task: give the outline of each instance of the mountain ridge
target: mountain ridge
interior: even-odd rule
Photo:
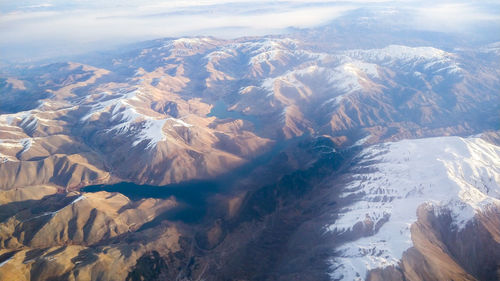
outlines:
[[[229,39],[202,37],[161,39],[142,43],[122,51],[78,61],[22,68],[13,75],[0,76],[0,279],[135,280],[224,280],[437,280],[441,279],[484,280],[497,278],[500,223],[498,208],[500,194],[499,161],[500,60],[495,43],[472,49],[456,41],[446,42],[457,48],[444,48],[418,38],[406,45],[386,37],[365,45],[375,34],[358,42],[344,41],[334,28],[329,34],[320,28],[287,35]],[[203,189],[203,199],[174,195],[152,198],[140,186],[164,188],[192,182],[201,184],[187,193]],[[126,181],[137,190],[137,196],[129,198],[118,192],[88,192],[81,188],[91,185],[109,185]],[[220,178],[224,187],[211,192],[209,182]]]

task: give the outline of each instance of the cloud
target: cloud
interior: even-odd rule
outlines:
[[[205,0],[197,1],[175,0],[170,1],[148,0],[123,0],[105,1],[87,0],[83,1],[49,0],[41,3],[34,0],[6,1],[0,0],[0,19],[0,59],[24,60],[75,54],[100,49],[114,47],[121,44],[150,39],[165,37],[204,35],[211,35],[219,37],[233,37],[282,33],[289,27],[307,28],[324,24],[342,15],[348,11],[362,7],[387,7],[397,9],[408,9],[414,12],[414,20],[408,18],[407,22],[421,29],[435,30],[443,28],[456,31],[466,25],[485,20],[496,20],[497,16],[488,11],[467,3],[441,2],[437,3],[416,1],[355,0],[342,2],[323,0],[310,1],[292,0],[271,1],[259,0],[252,1],[224,0]]]
[[[133,5],[129,3],[125,5],[105,6],[95,9],[92,4],[74,7],[39,5],[39,9],[21,9],[0,15],[0,35],[3,39],[0,43],[1,58],[36,57],[49,57],[58,54],[69,54],[83,52],[98,48],[112,47],[119,44],[162,37],[202,35],[211,35],[221,37],[232,37],[283,32],[287,27],[310,27],[325,23],[353,7],[344,5],[306,5],[300,2],[272,3],[265,1],[251,2],[207,1],[180,1],[156,2]]]
[[[454,32],[458,32],[472,29],[486,22],[495,22],[500,23],[500,12],[499,5],[488,5],[486,9],[483,5],[478,7],[477,3],[438,3],[437,5],[426,7],[421,7],[415,8],[416,14],[412,22],[415,27],[426,30],[440,31],[444,30]]]

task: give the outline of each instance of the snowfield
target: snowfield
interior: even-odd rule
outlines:
[[[356,223],[371,220],[375,225],[382,220],[387,220],[374,235],[346,243],[336,249],[340,257],[331,260],[333,272],[331,278],[335,280],[363,280],[368,270],[397,264],[405,251],[412,246],[410,227],[417,219],[416,210],[421,204],[432,204],[436,210],[450,210],[454,225],[458,231],[472,220],[475,214],[490,204],[500,204],[500,148],[477,137],[466,138],[454,137],[436,137],[381,144],[365,149],[361,154],[360,166],[368,168],[369,172],[355,174],[341,197],[353,196],[354,202],[340,212],[338,220],[327,226],[328,231],[340,233],[350,231]]]

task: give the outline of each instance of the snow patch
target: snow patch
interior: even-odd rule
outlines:
[[[147,149],[152,148],[159,142],[167,139],[163,132],[163,127],[166,122],[166,119],[162,119],[160,120],[145,120],[142,124],[142,128],[140,129],[141,133],[136,135],[135,140],[132,145],[135,146],[144,141],[148,141]]]
[[[321,78],[325,80],[325,86],[333,89],[336,96],[326,101],[324,104],[328,104],[333,102],[337,103],[342,99],[340,96],[363,90],[363,86],[360,84],[360,80],[367,81],[367,77],[378,77],[378,71],[376,65],[358,62],[356,63],[349,63],[343,64],[334,68],[328,68],[315,65],[309,66],[304,68],[286,72],[285,74],[272,78],[267,78],[262,82],[261,87],[268,92],[268,96],[273,95],[274,87],[276,81],[282,82],[296,88],[303,88],[308,86],[301,81],[306,81],[310,78]]]
[[[74,200],[69,204],[60,209],[55,211],[42,213],[43,214],[33,217],[32,217],[25,221],[24,222],[30,221],[41,217],[48,216],[54,216],[61,211],[69,206],[73,205],[82,200],[86,199],[87,198],[83,195],[80,195],[79,197]]]
[[[30,111],[24,111],[22,112],[15,113],[9,114],[1,114],[0,117],[0,123],[2,123],[2,125],[12,126],[14,120],[16,119],[20,119],[23,121],[21,122],[26,122],[28,120],[32,117],[32,112]]]
[[[237,44],[231,47],[238,49],[241,49],[245,53],[249,53],[251,56],[249,60],[249,65],[255,65],[263,63],[269,61],[273,61],[279,58],[284,56],[291,55],[293,51],[296,47],[296,41],[291,39],[267,39],[254,42],[248,42],[241,44]]]
[[[191,127],[191,125],[179,119],[171,118],[160,118],[150,116],[140,113],[129,101],[140,101],[139,97],[142,93],[138,89],[127,93],[114,95],[110,99],[110,94],[104,93],[93,102],[89,111],[81,120],[85,122],[96,114],[100,114],[104,112],[109,112],[112,116],[108,119],[115,124],[104,131],[116,134],[130,136],[133,140],[132,145],[135,146],[144,141],[148,141],[147,149],[155,147],[158,142],[167,140],[163,131],[163,127],[167,121],[172,120],[176,122],[175,126]]]
[[[273,96],[274,92],[274,87],[276,83],[276,82],[280,82],[289,86],[296,88],[303,88],[306,86],[296,77],[302,75],[308,70],[300,69],[302,70],[290,71],[289,71],[283,75],[274,78],[270,78],[264,79],[263,83],[262,81],[261,88],[263,88],[267,93],[268,91],[267,97]]]
[[[379,78],[378,66],[376,64],[364,62],[356,60],[351,61],[344,64],[344,69],[352,73],[361,79],[365,80],[366,79],[362,76],[365,75],[370,78]]]
[[[186,37],[184,38],[180,38],[172,41],[172,44],[175,46],[182,45],[186,47],[187,48],[189,48],[209,43],[213,43],[214,40],[208,37],[196,37],[192,38]]]
[[[31,148],[33,141],[31,138],[25,138],[19,141],[22,146],[23,147],[21,151],[20,150],[20,155],[24,154],[26,152]]]
[[[168,118],[165,120],[170,120],[175,122],[174,127],[186,127],[188,128],[194,126],[191,124],[189,124],[184,121],[180,119],[174,118]]]
[[[369,135],[365,137],[361,139],[360,139],[357,141],[352,145],[353,147],[356,146],[360,146],[367,142],[367,141],[373,136]]]
[[[349,56],[359,58],[363,60],[367,60],[381,62],[391,62],[395,60],[410,61],[416,60],[420,60],[443,59],[452,55],[442,50],[431,47],[411,47],[400,45],[390,45],[386,47],[379,49],[373,49],[363,50],[359,49],[355,50],[351,50],[344,52]]]
[[[87,198],[83,195],[80,196],[76,199],[72,201],[69,205],[72,205],[84,199],[85,199]]]
[[[383,224],[375,235],[359,239],[345,244],[336,249],[339,255],[331,261],[334,269],[331,279],[350,280],[363,280],[368,270],[398,264],[404,251],[412,246],[410,227],[417,219],[416,210],[421,204],[431,204],[438,210],[450,210],[455,228],[460,229],[474,217],[475,213],[494,203],[500,203],[500,147],[491,144],[479,138],[442,137],[413,140],[408,140],[369,147],[362,152],[360,165],[369,169],[371,172],[354,175],[341,197],[352,196],[354,202],[341,211],[335,223],[327,226],[327,230],[340,233],[352,230],[355,224],[369,219],[375,225],[379,222]]]
[[[411,64],[414,68],[418,65],[422,65],[423,69],[430,70],[436,73],[442,72],[453,73],[457,73],[462,71],[459,64],[455,60],[455,55],[445,51],[431,47],[411,47],[399,45],[390,45],[381,49],[374,49],[362,50],[360,49],[347,51],[343,53],[352,58],[358,59],[367,62],[371,62],[383,65],[391,65],[397,63]]]
[[[6,260],[0,263],[0,267],[4,266],[6,264],[12,259],[14,258],[12,257],[11,257]]]
[[[160,50],[166,49],[170,51],[172,56],[191,56],[195,50],[204,47],[215,47],[217,44],[217,40],[209,37],[194,37],[192,38],[181,38],[169,41],[161,47],[157,49]]]
[[[210,53],[204,57],[207,61],[211,61],[225,59],[232,57],[233,55],[231,51],[232,50],[225,49],[221,49]]]
[[[94,102],[90,104],[90,108],[87,114],[79,120],[83,122],[87,121],[93,116],[101,113],[105,111],[109,108],[112,107],[116,108],[117,105],[122,104],[128,100],[138,100],[138,96],[142,92],[135,90],[130,92],[124,93],[120,93],[112,95],[108,93],[102,93],[96,98]],[[86,103],[82,105],[87,105]],[[84,101],[87,102],[89,101]]]
[[[21,121],[20,126],[26,130],[32,130],[36,129],[38,125],[38,121],[36,117],[31,115],[28,116],[23,118],[22,123]]]

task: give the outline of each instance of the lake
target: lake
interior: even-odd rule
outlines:
[[[202,219],[206,212],[208,200],[212,195],[230,190],[233,185],[243,178],[249,176],[254,169],[263,165],[270,161],[276,155],[292,144],[298,142],[308,135],[306,135],[279,142],[274,145],[271,150],[255,158],[249,162],[227,173],[212,179],[204,180],[195,180],[161,186],[141,185],[129,182],[124,182],[108,185],[94,185],[85,187],[80,190],[83,192],[96,192],[101,191],[114,192],[118,192],[135,201],[145,198],[158,198],[165,199],[173,196],[180,204],[180,206],[161,215],[153,221],[142,227],[150,227],[164,220],[181,221],[188,223],[197,222]]]
[[[207,117],[216,117],[220,119],[224,119],[228,118],[235,119],[239,119],[248,121],[252,123],[254,127],[257,132],[261,130],[262,124],[261,120],[256,116],[254,115],[247,115],[237,111],[228,111],[227,109],[228,107],[226,103],[222,100],[218,100],[214,105],[209,114],[207,114]]]

